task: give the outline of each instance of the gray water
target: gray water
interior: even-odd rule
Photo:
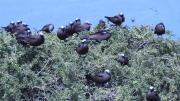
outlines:
[[[165,22],[163,23],[167,26],[165,27],[170,30],[175,34],[174,38],[176,39],[180,39],[180,30],[179,25],[180,19],[179,14],[180,16],[180,0],[0,0],[0,14],[1,12],[0,19],[0,26],[4,26],[8,24],[9,22],[13,20],[15,21],[20,19],[29,24],[31,28],[38,29],[40,29],[44,24],[51,23],[55,24],[56,29],[62,25],[65,25],[71,21],[78,17],[82,19],[82,21],[88,20],[89,21],[94,25],[98,23],[99,19],[104,19],[104,16],[107,15],[109,16],[118,14],[121,12],[125,13],[126,21],[124,24],[129,26],[147,24],[153,25],[153,26],[160,22]],[[131,21],[132,17],[133,19],[134,17],[135,21],[133,24]]]

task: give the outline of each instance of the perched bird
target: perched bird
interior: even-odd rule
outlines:
[[[17,26],[22,25],[23,22],[20,20],[19,20],[14,24]]]
[[[122,17],[122,22],[125,22],[125,17],[123,13],[122,12],[118,15]]]
[[[85,77],[88,83],[93,82],[95,82],[96,85],[102,85],[102,86],[107,83],[111,80],[111,74],[110,70],[106,69],[105,71],[101,72],[99,72],[93,75],[91,74],[86,74]]]
[[[82,26],[82,31],[90,31],[91,26],[92,24],[90,22],[86,21],[85,22]]]
[[[159,23],[155,26],[155,30],[154,33],[158,35],[162,35],[165,34],[165,25],[161,22]]]
[[[74,34],[75,33],[76,33],[74,29],[74,27],[73,22],[70,22],[69,25],[68,24],[65,28],[66,33],[70,36]]]
[[[64,26],[62,26],[58,29],[57,34],[58,38],[61,40],[66,40],[66,37],[67,39],[69,35],[68,34]]]
[[[154,88],[154,87],[151,86],[149,89],[149,90],[146,96],[146,100],[149,101],[160,101],[160,98],[158,94]]]
[[[78,26],[82,25],[81,24],[81,22],[80,18],[77,17],[73,23],[73,25]]]
[[[15,35],[17,42],[18,43],[24,45],[25,45],[29,44],[25,41],[24,40],[25,37],[27,37],[32,34],[30,30],[26,31],[22,32],[22,31],[16,33]]]
[[[10,32],[11,35],[14,35],[12,34],[16,32],[16,26],[14,22],[12,21],[11,20],[10,24],[5,27],[2,27],[5,31]]]
[[[43,34],[44,33],[40,31],[38,34],[39,35],[34,35],[30,34],[30,35],[27,33],[20,33],[16,34],[16,38],[18,44],[19,43],[23,45],[38,46],[44,43],[45,39]]]
[[[82,38],[85,39],[94,40],[99,42],[103,40],[107,40],[111,37],[111,33],[107,32],[109,31],[103,30],[99,30],[101,31],[98,31],[94,33],[89,35],[86,35]]]
[[[47,33],[51,33],[54,29],[54,25],[52,24],[47,24],[45,25],[44,25],[40,31],[43,31]]]
[[[127,56],[124,54],[119,54],[118,58],[117,59],[118,62],[122,64],[120,65],[128,65],[129,64],[129,60],[128,56]]]
[[[121,12],[121,14],[113,16],[114,17],[105,16],[105,18],[106,18],[111,22],[116,25],[119,26],[125,21],[125,18],[123,14]]]
[[[82,31],[81,22],[82,21],[78,18],[76,18],[74,22],[72,24],[72,29],[74,33],[77,33]]]
[[[101,20],[99,20],[99,22],[97,26],[97,29],[100,30],[104,30],[106,28],[106,24],[105,21]]]
[[[79,55],[83,55],[87,53],[88,53],[89,49],[88,45],[89,43],[90,42],[86,39],[84,39],[83,38],[82,43],[80,43],[76,49],[76,51]]]
[[[21,25],[16,26],[16,31],[17,33],[26,31],[30,30],[30,29],[26,23],[22,23]]]

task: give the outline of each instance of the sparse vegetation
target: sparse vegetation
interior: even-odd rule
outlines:
[[[153,26],[136,26],[134,27],[115,27],[109,28],[113,36],[107,41],[102,41],[101,43],[95,42],[90,43],[89,53],[84,57],[79,57],[74,48],[80,43],[80,36],[91,33],[89,32],[81,32],[78,37],[77,34],[68,38],[66,42],[59,40],[57,36],[53,34],[45,34],[45,44],[37,47],[24,47],[16,42],[15,38],[13,38],[7,33],[3,31],[0,32],[0,97],[1,101],[144,101],[146,94],[150,85],[154,86],[158,91],[162,101],[180,101],[180,42],[171,39],[171,33],[168,34],[166,38],[157,38],[157,37],[152,30]],[[110,84],[113,87],[88,87],[85,83],[84,75],[88,72],[92,73],[103,70],[101,69],[109,69],[112,73],[112,78]],[[124,53],[128,55],[130,64],[123,66],[116,61],[119,53]],[[145,40],[151,43],[145,45],[142,49],[138,48]],[[85,98],[90,95],[89,99]]]

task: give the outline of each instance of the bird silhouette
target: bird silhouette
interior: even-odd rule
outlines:
[[[109,31],[103,30],[99,30],[101,31],[98,31],[92,34],[83,36],[83,40],[84,39],[94,40],[100,42],[104,40],[108,40],[111,36],[111,33],[107,32]]]
[[[110,16],[105,16],[105,18],[109,19],[107,20],[118,26],[120,26],[125,20],[125,18],[123,14],[118,14],[120,15]]]
[[[155,90],[154,87],[151,86],[149,89],[148,93],[146,95],[146,100],[149,101],[160,101],[160,98],[158,94]]]
[[[16,27],[16,31],[17,33],[22,32],[24,32],[30,30],[30,29],[26,23],[23,23],[17,26]]]
[[[45,25],[44,25],[40,31],[43,31],[47,33],[51,33],[54,29],[54,25],[52,24],[47,24]]]
[[[44,43],[45,39],[43,34],[44,33],[40,31],[37,35],[33,35],[28,33],[29,32],[23,33],[17,33],[16,36],[17,43],[24,45],[37,46],[38,46]]]
[[[129,63],[129,59],[127,55],[123,54],[119,54],[118,58],[117,59],[118,62],[122,64],[120,65],[128,65]]]
[[[81,43],[80,43],[76,49],[76,51],[79,55],[83,55],[88,53],[89,49],[88,45],[89,41],[87,39],[83,39]]]
[[[111,79],[111,74],[110,70],[107,69],[102,72],[100,72],[93,74],[86,74],[85,77],[88,83],[95,82],[96,85],[100,86],[104,86],[104,84],[108,83]]]
[[[10,24],[5,27],[2,27],[5,31],[10,32],[11,37],[12,36],[14,32],[15,34],[16,30],[16,26],[14,22],[12,21],[11,20]]]
[[[86,21],[85,22],[82,26],[82,31],[90,31],[91,26],[92,24],[90,22]]]
[[[155,28],[154,33],[158,35],[162,35],[165,34],[165,25],[161,22],[159,23],[155,26]]]
[[[57,37],[61,40],[66,40],[66,37],[67,39],[69,35],[66,30],[64,26],[62,26],[58,29],[57,33]]]
[[[100,30],[104,30],[106,27],[106,22],[102,20],[99,20],[99,22],[97,26],[97,29]]]

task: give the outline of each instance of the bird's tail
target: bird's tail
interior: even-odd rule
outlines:
[[[105,17],[105,18],[110,19],[110,17],[106,16]]]
[[[0,27],[3,29],[7,29],[7,27]]]

